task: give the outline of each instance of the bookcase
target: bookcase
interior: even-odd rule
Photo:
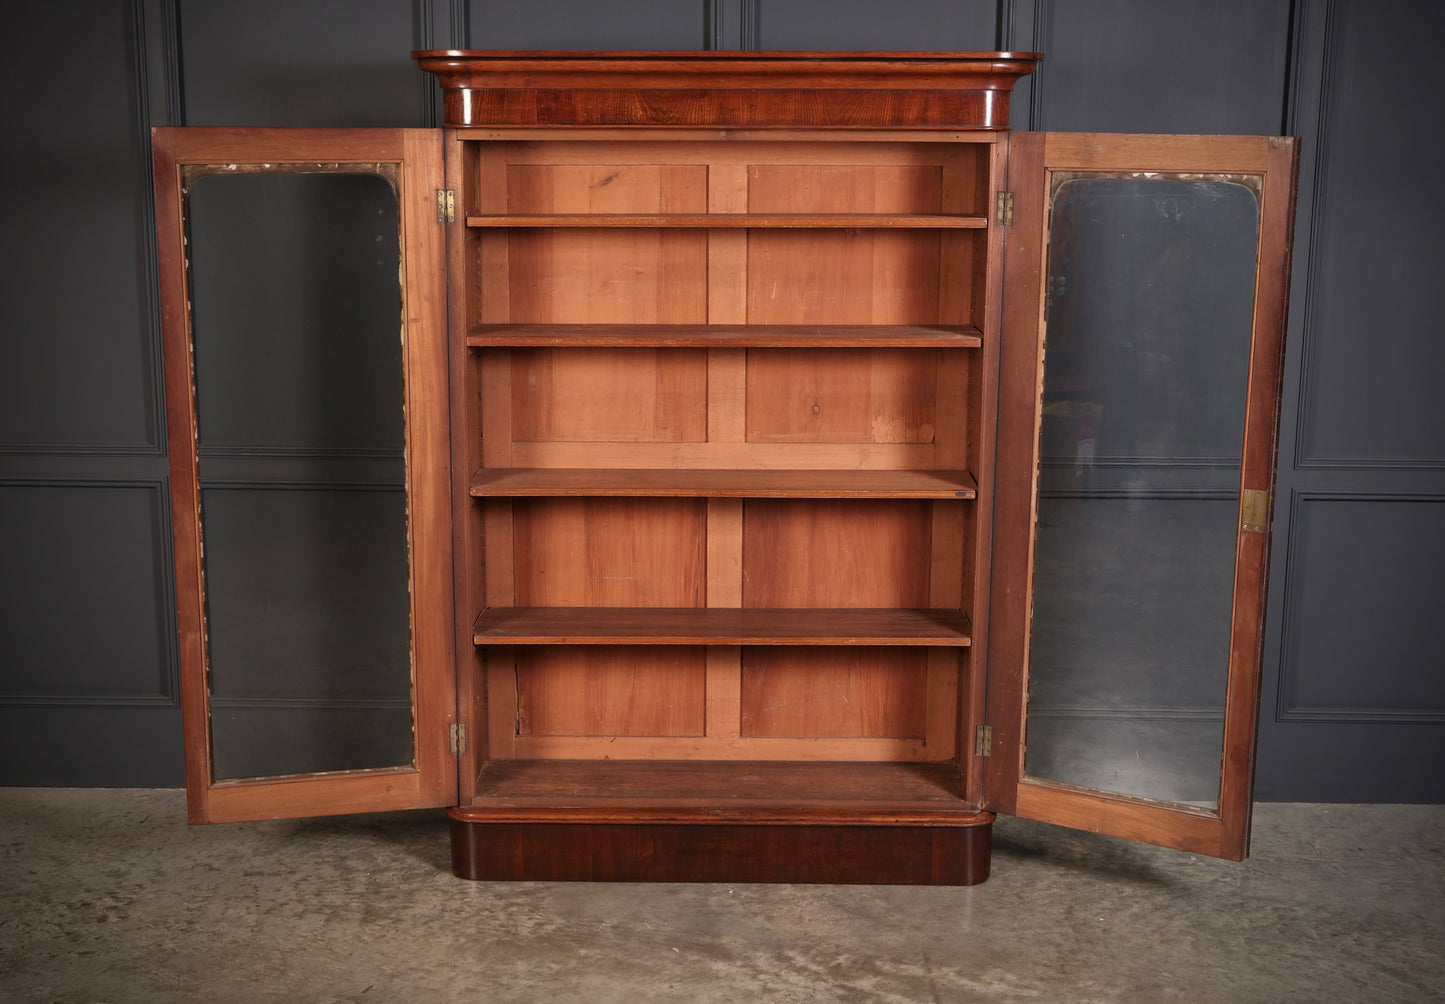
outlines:
[[[1010,155],[1008,93],[1039,57],[1027,54],[426,53],[415,54],[444,88],[445,131],[160,130],[157,183],[172,424],[177,539],[192,819],[202,821],[449,804],[455,873],[468,878],[975,883],[987,877],[994,810],[1035,804],[1027,814],[1237,856],[1244,852],[1237,805],[1171,806],[1029,778],[1022,759],[1037,458],[1045,251],[1014,215],[1039,228],[1047,185],[1020,191],[1018,161],[1049,159],[1038,143]],[[399,193],[413,747],[411,760],[221,780],[213,764],[197,436],[184,244],[186,188],[200,173],[379,171]],[[1196,169],[1221,177],[1242,167],[1293,183],[1289,149],[1254,140]],[[1257,455],[1272,457],[1273,398],[1251,402]],[[1272,287],[1255,307],[1264,329],[1282,318],[1282,291]],[[1206,154],[1200,142],[1145,144],[1153,157]],[[1225,742],[1252,733],[1252,706],[1239,707]],[[1076,166],[1117,173],[1103,144]],[[1259,368],[1278,356],[1278,337],[1256,341]]]

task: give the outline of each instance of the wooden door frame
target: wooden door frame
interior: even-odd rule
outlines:
[[[347,129],[153,128],[158,255],[183,720],[189,821],[220,822],[441,806],[456,800],[455,761],[449,750],[448,727],[456,721],[455,674],[452,634],[451,536],[444,229],[435,219],[435,191],[443,187],[440,133],[426,129]],[[403,342],[414,755],[414,764],[405,767],[230,781],[213,781],[197,431],[184,200],[188,168],[224,164],[227,171],[283,171],[290,165],[349,163],[370,174],[381,164],[396,164],[404,309],[399,321]]]
[[[1024,772],[1028,655],[1032,594],[1033,534],[1037,502],[1038,428],[1042,381],[1043,327],[1051,172],[1063,171],[1139,171],[1258,175],[1262,180],[1259,245],[1246,411],[1241,488],[1273,488],[1297,158],[1295,141],[1286,138],[1017,133],[1010,136],[1009,177],[1015,196],[1015,219],[1006,244],[1000,403],[997,445],[989,709],[994,747],[986,769],[987,807],[1005,813],[1221,857],[1242,859],[1248,844],[1267,571],[1268,532],[1237,530],[1234,590],[1219,807],[1218,812],[1097,791],[1027,777]]]

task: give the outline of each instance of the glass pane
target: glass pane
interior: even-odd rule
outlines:
[[[1088,176],[1063,179],[1054,193],[1050,242],[1025,772],[1034,777],[1153,799],[1217,806],[1222,765],[1223,713],[1229,658],[1234,556],[1259,214],[1255,191],[1238,180]]]
[[[397,197],[386,177],[354,173],[215,173],[197,178],[186,192],[197,404],[214,776],[221,779],[412,765],[413,744]]]

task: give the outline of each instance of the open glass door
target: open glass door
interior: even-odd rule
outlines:
[[[442,179],[440,137],[432,130],[280,130],[156,129],[154,146],[168,433],[189,812],[194,823],[436,806],[455,800],[456,778],[447,740],[456,709],[452,652],[444,260],[444,230],[434,210]]]
[[[1295,171],[1293,141],[1275,138],[1114,136],[1017,133],[1010,138],[1009,187],[1015,192],[1015,218],[1007,238],[991,638],[989,799],[998,811],[1219,856],[1241,858],[1247,849],[1269,520]]]

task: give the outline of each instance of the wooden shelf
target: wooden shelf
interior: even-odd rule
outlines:
[[[675,214],[501,214],[471,215],[466,218],[467,226],[478,228],[624,228],[739,228],[762,229],[786,228],[917,229],[983,229],[987,227],[987,217],[932,214],[850,213],[827,214],[811,213],[785,214],[715,213]]]
[[[850,823],[857,813],[878,814],[881,823],[913,821],[905,817],[968,814],[964,779],[956,763],[878,762],[847,762],[540,760],[493,760],[482,770],[474,800],[452,811],[454,816],[524,821],[621,819],[647,809],[651,820],[659,809],[677,819],[698,814],[707,821],[781,814],[806,817],[846,811]]]
[[[981,333],[975,326],[871,325],[764,325],[492,324],[473,326],[466,341],[470,347],[679,347],[725,348],[741,347],[776,348],[976,348],[982,346]]]
[[[920,499],[975,499],[978,490],[974,478],[966,471],[871,470],[850,469],[818,470],[606,468],[602,469],[542,468],[481,468],[473,474],[469,492],[475,497],[659,497]]]
[[[964,647],[971,645],[971,627],[967,614],[953,610],[844,608],[836,609],[524,607],[492,607],[481,612],[474,625],[474,642],[479,645],[689,645],[907,646]]]

